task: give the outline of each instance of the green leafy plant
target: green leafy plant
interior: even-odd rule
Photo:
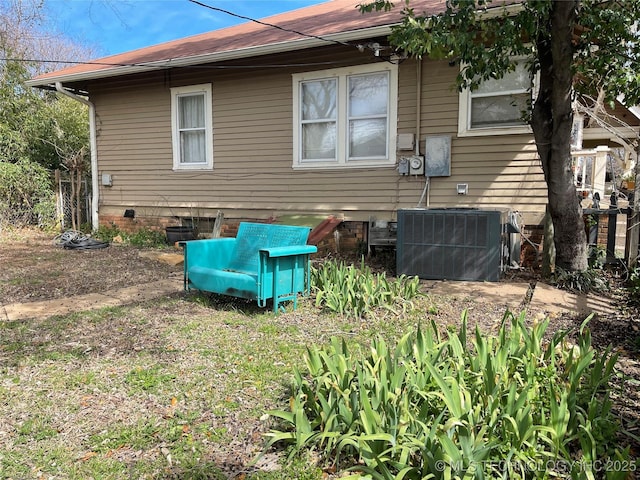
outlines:
[[[164,233],[160,231],[148,228],[142,228],[128,235],[128,241],[131,245],[139,247],[151,247],[166,246],[166,238]]]
[[[97,231],[95,236],[104,241],[112,242],[114,238],[119,237],[126,243],[138,247],[166,247],[166,236],[160,231],[145,227],[139,229],[132,233],[122,232],[115,224],[108,225],[110,226],[101,225]]]
[[[636,267],[631,270],[629,277],[628,283],[628,287],[630,294],[634,297],[640,296],[640,267]]]
[[[14,163],[3,161],[0,157],[0,226],[5,225],[20,227],[31,225],[49,226],[53,224],[55,217],[55,198],[52,188],[49,172],[43,167],[34,162],[24,159],[18,161]]]
[[[598,225],[598,220],[596,216],[592,214],[589,214],[584,216],[584,218],[585,226],[589,228]]]
[[[365,264],[363,259],[359,268],[342,262],[328,261],[317,267],[312,267],[311,274],[311,283],[316,299],[316,305],[337,313],[350,316],[359,317],[370,315],[377,309],[382,308],[395,312],[411,310],[414,306],[413,300],[422,295],[418,277],[410,277],[403,275],[394,280],[389,280],[384,273],[374,274],[369,267]]]
[[[606,248],[598,245],[589,245],[589,254],[588,261],[590,269],[601,269],[604,267],[607,255]]]
[[[115,224],[111,223],[110,225],[100,225],[98,229],[95,234],[95,237],[103,241],[111,242],[116,237],[122,233]]]
[[[557,267],[556,271],[551,280],[552,283],[558,288],[575,292],[586,293],[592,291],[604,291],[608,290],[608,282],[602,276],[600,270],[592,268],[582,271],[570,271]]]
[[[306,371],[295,370],[290,409],[269,412],[282,423],[268,434],[268,446],[279,442],[290,445],[292,454],[307,448],[317,449],[335,466],[377,479],[507,478],[511,479],[554,478],[592,479],[605,473],[593,467],[617,458],[619,468],[606,472],[606,478],[623,478],[635,465],[629,459],[629,450],[616,448],[616,423],[611,411],[608,384],[618,357],[607,350],[600,355],[593,350],[588,329],[582,328],[575,345],[568,344],[567,332],[557,332],[548,343],[544,341],[548,320],[527,327],[524,314],[517,316],[507,313],[497,336],[485,336],[476,328],[474,338],[467,338],[467,319],[464,313],[460,331],[442,340],[435,324],[406,334],[393,349],[381,338],[374,339],[367,355],[361,355],[343,340],[334,338],[326,348],[309,348],[305,357]]]

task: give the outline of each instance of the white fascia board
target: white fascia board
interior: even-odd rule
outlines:
[[[128,66],[118,66],[103,70],[48,77],[43,79],[34,79],[26,81],[26,85],[34,87],[51,85],[57,82],[64,83],[99,79],[165,69],[198,65],[280,53],[317,47],[327,45],[332,41],[343,42],[391,34],[392,25],[384,25],[323,36],[324,40],[316,38],[308,38],[265,45],[255,46],[239,49],[205,54],[175,59],[167,59]]]
[[[500,17],[505,13],[509,16],[517,13],[523,10],[524,6],[519,2],[515,3],[500,5],[495,5],[487,7],[486,10],[480,10],[479,15],[480,19],[486,19]]]
[[[603,140],[605,141],[612,138],[614,136],[611,131],[607,129],[599,127],[591,127],[583,129],[583,140]],[[623,139],[633,139],[637,138],[640,133],[640,127],[629,127],[622,130],[616,131],[616,135]]]

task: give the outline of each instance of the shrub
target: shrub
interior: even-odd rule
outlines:
[[[165,234],[160,231],[147,228],[142,228],[128,235],[128,240],[131,245],[139,247],[160,247],[158,246],[166,247],[167,245]]]
[[[98,229],[95,233],[95,237],[103,241],[112,242],[114,238],[118,236],[122,233],[117,226],[113,222],[109,225],[100,225]]]
[[[316,298],[316,306],[321,306],[331,311],[349,316],[360,317],[369,315],[379,308],[383,308],[395,312],[411,310],[414,306],[412,300],[422,295],[420,291],[419,278],[402,275],[395,280],[388,280],[385,273],[374,274],[369,267],[365,265],[363,258],[360,268],[340,262],[328,261],[317,267],[312,267],[311,274],[311,285]]]
[[[628,288],[630,293],[637,301],[640,296],[640,267],[636,267],[631,270],[629,277],[628,284]]]
[[[607,254],[606,248],[598,245],[589,245],[589,251],[588,262],[589,268],[601,270],[604,266],[606,262]]]
[[[142,228],[133,233],[127,233],[120,230],[114,223],[109,226],[101,225],[94,236],[104,241],[112,242],[115,237],[120,237],[123,242],[138,247],[166,247],[166,237],[162,232],[148,228]]]
[[[20,227],[31,225],[48,226],[53,225],[55,218],[55,198],[49,173],[45,168],[34,162],[26,160],[20,160],[15,163],[0,161],[0,226],[5,225]]]
[[[546,345],[543,341],[548,320],[526,328],[524,314],[517,316],[507,313],[497,336],[484,336],[476,327],[474,339],[467,339],[466,313],[459,332],[443,340],[434,324],[405,335],[393,349],[380,338],[375,339],[366,358],[353,353],[345,341],[334,338],[326,348],[309,348],[305,357],[306,372],[295,370],[290,409],[269,412],[284,424],[284,428],[268,433],[268,446],[281,442],[291,445],[294,453],[306,448],[318,448],[329,462],[374,479],[522,478],[623,478],[636,466],[629,461],[629,450],[615,449],[617,425],[612,414],[608,383],[612,375],[617,357],[608,350],[599,355],[592,349],[589,331],[582,329],[575,345],[568,345],[566,332],[556,333]],[[605,475],[603,465],[612,466]]]
[[[602,275],[602,271],[592,268],[582,271],[570,271],[557,267],[551,281],[558,288],[574,292],[585,293],[596,291],[604,292],[609,290],[609,285]]]

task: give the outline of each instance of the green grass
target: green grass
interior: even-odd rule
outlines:
[[[153,419],[147,419],[132,425],[126,425],[122,424],[112,425],[107,429],[90,436],[88,440],[89,449],[93,452],[104,453],[119,449],[126,448],[137,450],[149,448],[156,440],[156,436],[162,423]]]
[[[129,391],[133,393],[147,392],[148,393],[160,393],[176,378],[175,374],[170,372],[170,370],[159,365],[155,365],[150,367],[137,367],[126,374],[124,381],[129,387]]]
[[[51,419],[44,417],[28,418],[16,428],[17,435],[16,439],[16,443],[22,444],[34,441],[36,442],[49,439],[54,437],[59,433],[51,425]]]

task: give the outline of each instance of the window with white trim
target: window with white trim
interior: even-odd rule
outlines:
[[[171,105],[173,148],[173,170],[211,169],[213,165],[212,101],[212,91],[211,84],[203,84],[190,86],[171,88]]]
[[[293,75],[294,158],[293,167],[298,169],[389,166],[395,164],[395,133],[397,122],[397,65],[372,64]]]
[[[524,133],[530,132],[530,128],[522,118],[523,112],[527,110],[529,101],[531,97],[531,80],[530,75],[524,60],[518,62],[514,71],[508,72],[500,79],[490,79],[482,82],[476,90],[472,91],[468,89],[463,90],[460,95],[459,128],[459,135],[507,134]]]

